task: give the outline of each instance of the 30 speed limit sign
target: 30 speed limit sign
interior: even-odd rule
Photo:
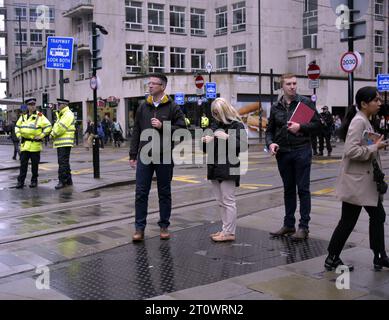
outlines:
[[[355,70],[358,66],[359,62],[357,57],[355,53],[351,52],[348,52],[344,54],[341,59],[341,67],[343,71],[347,73],[351,73],[355,71]]]

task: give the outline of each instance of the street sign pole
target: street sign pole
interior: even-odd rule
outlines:
[[[64,72],[63,70],[59,70],[59,76],[60,92],[60,99],[64,99]]]
[[[99,180],[100,176],[100,169],[99,146],[99,141],[97,133],[97,85],[93,89],[93,106],[94,124],[94,128],[93,151],[93,158],[94,178]],[[97,51],[97,40],[96,42],[97,32],[96,23],[92,22],[92,65],[93,77],[96,77],[97,73],[96,67]]]
[[[350,24],[351,26],[349,31],[348,50],[350,52],[354,52],[354,38],[353,40],[354,34],[354,29],[353,25],[354,19],[354,11],[353,13],[354,7],[354,0],[348,0],[348,6],[350,10]],[[354,72],[350,72],[348,76],[348,104],[349,108],[353,105],[354,99]]]

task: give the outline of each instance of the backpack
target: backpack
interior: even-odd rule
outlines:
[[[120,132],[121,131],[120,128],[120,124],[117,122],[113,124],[113,130],[116,132]]]

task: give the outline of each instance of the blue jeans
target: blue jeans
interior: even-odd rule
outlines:
[[[160,214],[160,218],[158,225],[162,228],[168,228],[170,224],[169,220],[171,215],[171,184],[173,173],[173,164],[144,164],[138,159],[136,173],[136,182],[135,225],[136,230],[143,231],[145,230],[147,222],[146,220],[148,211],[148,201],[154,170],[156,173],[159,202]]]
[[[283,181],[284,189],[285,213],[284,226],[290,228],[294,228],[296,220],[295,217],[295,213],[297,205],[296,185],[300,201],[300,218],[299,228],[306,229],[308,230],[308,225],[310,220],[311,204],[310,181],[310,175],[312,159],[312,151],[310,146],[307,147],[289,152],[281,153],[277,153],[277,160],[279,171]]]

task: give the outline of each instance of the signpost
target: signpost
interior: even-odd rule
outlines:
[[[195,84],[198,89],[202,89],[203,88],[205,83],[204,78],[200,75],[198,75],[195,79]]]
[[[74,39],[69,37],[54,37],[50,36],[47,38],[46,61],[46,69],[67,70],[72,70],[73,54],[73,47]]]
[[[178,105],[184,105],[185,103],[185,94],[183,93],[176,93],[175,96],[175,103]]]
[[[389,90],[389,74],[379,74],[377,77],[377,88],[379,92],[384,93],[384,107],[386,113],[388,107],[387,103],[388,103],[387,97],[387,93]],[[387,125],[386,128],[387,130]]]
[[[348,42],[348,52],[354,53],[354,41],[360,40],[366,37],[366,20],[361,20],[367,12],[370,5],[370,0],[331,0],[331,6],[338,17],[336,20],[336,25],[341,33],[341,42]],[[347,70],[348,76],[348,103],[349,107],[353,107],[354,97],[354,75],[353,71],[356,70],[350,67],[351,72]],[[344,69],[348,70],[346,64]]]
[[[217,86],[215,82],[210,82],[206,83],[206,98],[209,99],[216,99],[217,97]]]
[[[307,71],[307,75],[310,80],[309,82],[309,86],[312,90],[313,88],[313,94],[311,98],[312,102],[314,102],[316,108],[317,95],[316,94],[316,89],[319,87],[320,83],[319,79],[321,74],[321,70],[319,66],[319,65],[316,64],[316,61],[312,61],[309,65]]]
[[[353,73],[358,66],[359,62],[358,63],[358,58],[356,54],[352,52],[347,52],[342,56],[341,61],[340,60],[342,70],[347,73]]]
[[[72,70],[73,58],[74,38],[70,37],[60,37],[50,36],[47,38],[46,57],[46,69],[60,70],[59,80],[60,88],[60,98],[63,99],[64,97],[64,81],[63,70]]]

